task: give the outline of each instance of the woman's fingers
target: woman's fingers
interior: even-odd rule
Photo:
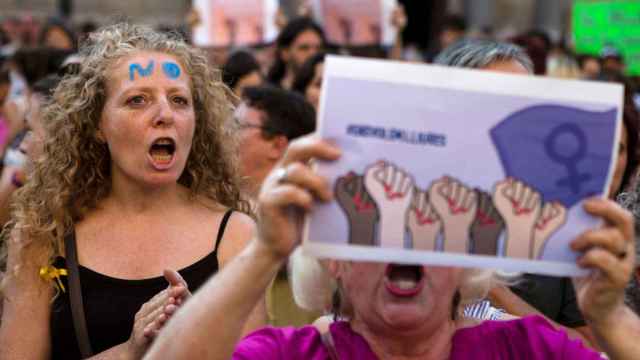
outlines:
[[[313,201],[312,195],[307,191],[294,185],[285,183],[273,189],[262,196],[261,203],[263,207],[269,207],[269,204],[278,207],[285,205],[292,205],[308,210],[312,207]]]
[[[160,292],[148,301],[142,305],[140,309],[136,315],[136,322],[138,317],[142,318],[147,316],[151,312],[157,308],[159,304],[163,304],[167,300],[169,291],[166,289]]]
[[[575,251],[585,251],[592,247],[597,246],[605,249],[616,255],[622,256],[628,250],[627,247],[628,243],[619,229],[612,227],[607,227],[605,228],[586,231],[577,238],[571,242],[570,246]]]
[[[177,310],[179,306],[179,304],[169,304],[164,307],[164,314],[168,316],[170,316],[174,314]]]
[[[578,265],[585,268],[594,268],[600,270],[603,275],[608,278],[610,283],[615,287],[624,288],[628,282],[632,271],[633,265],[633,261],[623,261],[619,258],[610,252],[601,248],[592,248],[579,258],[577,262]]]
[[[191,294],[187,288],[186,288],[182,285],[172,287],[168,288],[168,296],[175,299],[182,298],[188,299],[191,295]]]
[[[625,239],[632,241],[634,237],[633,218],[631,214],[616,203],[610,200],[599,199],[597,198],[588,199],[584,204],[584,209],[592,215],[603,218],[607,223],[621,231]]]
[[[293,184],[310,191],[320,199],[326,201],[330,200],[332,197],[332,193],[327,180],[323,177],[316,174],[307,166],[298,162],[289,165],[284,168],[286,172],[286,178],[280,180],[288,183]]]
[[[294,162],[305,162],[313,158],[325,160],[335,160],[339,157],[341,153],[340,149],[326,141],[312,135],[308,135],[291,142],[281,162],[282,167]]]
[[[171,287],[172,286],[177,286],[181,285],[188,289],[188,285],[187,283],[177,271],[169,269],[165,269],[163,272],[163,275]]]

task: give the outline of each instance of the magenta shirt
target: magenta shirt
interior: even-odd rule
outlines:
[[[555,329],[544,319],[538,315],[510,321],[486,321],[477,326],[458,330],[453,336],[451,360],[525,359],[529,360],[580,359],[601,359],[599,354],[586,348],[577,340],[570,340],[565,333]],[[329,358],[318,331],[312,325],[299,328],[288,327],[284,328],[267,327],[250,334],[237,345],[232,359],[288,359],[325,360]],[[337,322],[330,325],[330,330],[340,359],[377,359],[364,338],[351,330],[348,322]]]

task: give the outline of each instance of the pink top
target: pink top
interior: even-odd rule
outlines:
[[[486,321],[477,326],[458,330],[452,340],[451,360],[472,359],[476,360],[505,359],[551,360],[558,359],[601,359],[599,354],[586,348],[577,340],[570,340],[565,333],[555,329],[543,318],[538,315],[510,321]],[[239,342],[232,359],[288,359],[325,360],[329,358],[319,333],[312,325],[299,328],[288,327],[284,328],[267,327],[252,333]],[[352,331],[348,322],[337,322],[330,325],[330,330],[340,359],[377,359],[364,338]]]

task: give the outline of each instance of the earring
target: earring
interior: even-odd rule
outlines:
[[[332,296],[332,304],[331,311],[333,315],[333,322],[338,321],[340,317],[340,313],[341,301],[339,287],[337,287],[334,291],[333,295]]]
[[[456,320],[457,316],[457,311],[461,301],[461,295],[459,290],[457,289],[454,295],[452,302],[452,312],[451,316],[452,320]]]

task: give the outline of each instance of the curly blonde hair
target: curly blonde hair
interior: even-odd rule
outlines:
[[[96,136],[106,97],[106,87],[111,67],[119,60],[141,51],[161,52],[176,57],[186,73],[190,74],[195,116],[195,131],[191,150],[184,170],[177,182],[189,189],[193,198],[205,198],[227,207],[247,211],[249,205],[241,198],[235,159],[235,141],[224,130],[234,108],[228,97],[230,90],[222,83],[220,71],[210,65],[204,53],[188,45],[177,35],[157,32],[147,27],[123,23],[106,27],[92,34],[80,51],[83,61],[77,74],[65,76],[42,111],[46,133],[43,156],[34,160],[33,172],[26,184],[17,193],[13,208],[11,221],[5,230],[5,235],[12,231],[19,234],[21,248],[37,243],[43,266],[51,264],[64,250],[64,237],[73,230],[73,225],[110,193],[111,182],[110,167],[111,160],[107,145]]]

